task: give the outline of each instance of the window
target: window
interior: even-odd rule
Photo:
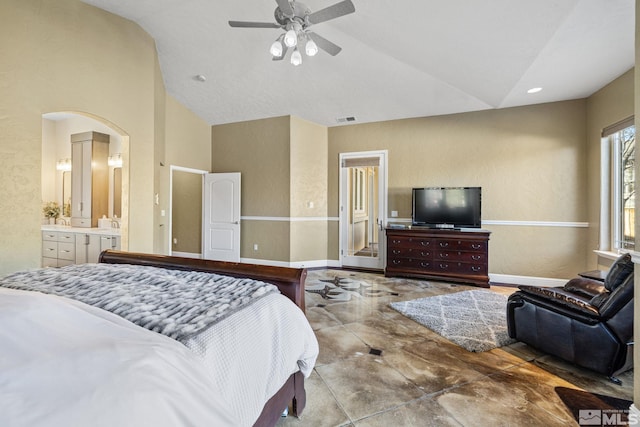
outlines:
[[[635,129],[633,116],[603,130],[602,148],[601,213],[600,249],[606,251],[633,251],[635,246]]]
[[[614,141],[615,155],[619,166],[616,170],[617,190],[614,199],[617,206],[616,215],[614,219],[615,227],[615,247],[619,249],[634,249],[635,237],[634,227],[635,219],[635,126],[630,126],[614,134]]]

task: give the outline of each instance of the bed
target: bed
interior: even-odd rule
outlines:
[[[301,414],[306,402],[304,378],[310,374],[318,353],[317,341],[304,315],[304,283],[307,270],[202,260],[107,250],[100,255],[99,263],[15,273],[0,280],[0,425],[124,425],[207,425],[274,426],[286,408],[296,417]],[[220,274],[224,288],[247,300],[246,308],[232,298],[205,311],[207,316],[219,316],[210,325],[200,312],[189,310],[193,323],[182,324],[156,316],[156,311],[185,304],[169,292],[186,292],[164,276],[178,277],[175,282],[196,284],[190,289],[201,288],[198,281]],[[142,295],[148,288],[146,282],[162,282],[164,305],[140,312],[142,301],[133,300],[135,322],[119,302],[115,311],[102,301],[94,304],[95,294],[85,290],[94,287],[102,299],[112,275],[128,282],[121,286],[140,286]],[[147,279],[137,281],[138,274],[153,274]],[[75,288],[72,299],[64,294]],[[194,296],[199,302],[204,299],[194,291]],[[251,291],[236,291],[245,287]]]

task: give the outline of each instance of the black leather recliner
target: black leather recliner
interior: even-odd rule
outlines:
[[[617,259],[608,272],[604,282],[592,279],[580,277],[571,280],[562,287],[553,287],[519,286],[519,290],[509,297],[507,307],[507,320],[509,336],[525,343],[539,350],[556,356],[570,362],[606,375],[614,382],[621,382],[614,376],[632,368],[633,326],[634,269],[630,254],[625,254]]]

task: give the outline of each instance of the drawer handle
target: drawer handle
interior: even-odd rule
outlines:
[[[400,264],[402,262],[399,260],[394,260],[396,259],[392,260],[392,263],[396,265]]]
[[[474,260],[480,260],[481,258],[481,256],[479,255],[473,255],[470,257]]]
[[[442,269],[448,269],[449,265],[448,267],[448,264],[441,264],[443,263],[439,264],[439,267]]]
[[[449,243],[447,242],[440,242],[440,247],[448,247],[449,245]]]
[[[430,265],[430,263],[426,262],[422,262],[420,263],[421,267],[429,267]]]
[[[55,249],[51,248],[47,248],[48,251],[55,251]]]
[[[392,249],[392,253],[395,255],[400,254],[401,252],[401,250],[394,249],[393,251]]]
[[[428,241],[422,241],[419,243],[423,246],[429,246],[430,242]]]
[[[430,252],[421,251],[421,255],[424,257],[429,256],[430,254]]]
[[[473,266],[471,267],[472,271],[477,272],[479,272],[481,269],[481,267]]]
[[[66,253],[70,253],[70,250],[62,250],[62,252]]]
[[[447,253],[441,253],[438,255],[442,258],[446,258],[450,255]]]
[[[392,240],[392,243],[397,244],[401,243],[401,240],[394,240],[396,239]]]
[[[480,244],[472,244],[472,248],[475,249],[479,249],[483,246]]]

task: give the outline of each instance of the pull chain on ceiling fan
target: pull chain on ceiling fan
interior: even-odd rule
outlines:
[[[273,60],[283,60],[289,48],[294,48],[289,61],[295,66],[300,65],[302,61],[302,56],[298,48],[303,43],[306,55],[313,56],[321,49],[334,56],[341,51],[340,47],[315,33],[308,30],[310,26],[346,15],[355,12],[355,8],[351,0],[345,0],[313,13],[302,3],[291,0],[276,0],[277,6],[274,12],[275,22],[228,21],[231,27],[244,28],[276,28],[286,31],[278,37],[271,46],[270,51]]]

